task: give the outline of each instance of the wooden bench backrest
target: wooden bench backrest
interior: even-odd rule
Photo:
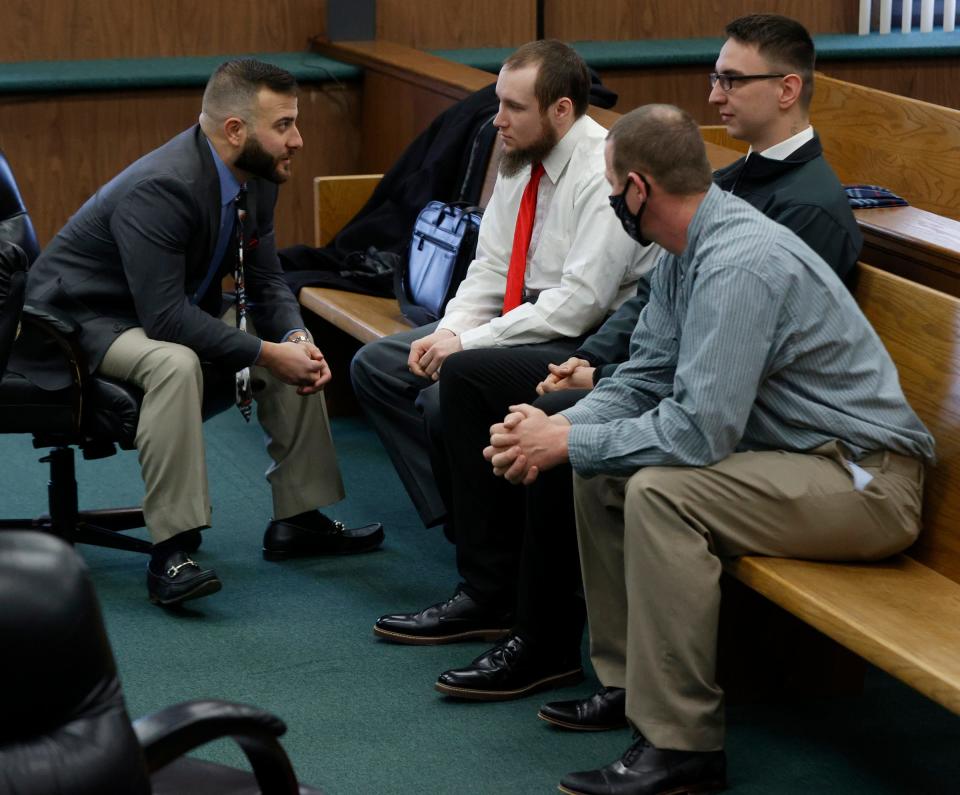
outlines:
[[[960,219],[960,111],[838,80],[818,74],[811,109],[811,119],[821,138],[826,158],[843,183],[879,184],[901,195],[914,206],[951,218]]]
[[[902,387],[910,403],[936,440],[937,463],[927,469],[922,535],[907,554],[960,584],[960,300],[862,263],[855,293],[860,307],[880,336],[897,367]]]

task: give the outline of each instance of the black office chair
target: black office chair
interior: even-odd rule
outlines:
[[[4,718],[0,723],[0,793],[7,795],[187,795],[195,793],[206,795],[322,795],[318,790],[299,784],[289,759],[277,739],[287,731],[281,719],[251,706],[221,701],[193,701],[175,705],[131,723],[93,586],[79,557],[67,544],[47,534],[28,531],[0,532],[0,637],[4,646],[0,659],[0,693]],[[252,773],[182,756],[203,744],[229,735],[240,745],[252,767]]]
[[[0,433],[30,433],[35,448],[50,450],[40,461],[49,463],[48,514],[28,519],[0,519],[0,529],[37,529],[53,533],[68,541],[149,553],[152,546],[149,542],[120,534],[121,531],[145,526],[140,507],[82,511],[78,509],[74,447],[79,448],[86,460],[114,455],[117,448],[134,449],[142,392],[128,383],[88,374],[83,353],[77,343],[80,327],[74,320],[48,305],[22,303],[22,291],[19,302],[0,294],[0,351],[12,349],[6,373],[0,370]],[[40,254],[35,232],[5,157],[0,152],[0,240],[17,245],[29,264]],[[205,419],[230,407],[234,401],[233,374],[204,366],[204,398],[203,415]],[[72,384],[60,389],[44,389],[18,373],[18,362],[42,359],[54,362],[71,375]],[[17,269],[17,256],[8,245],[0,266],[9,281],[23,281]],[[19,325],[23,329],[14,342]]]

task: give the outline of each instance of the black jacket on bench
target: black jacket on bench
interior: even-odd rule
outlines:
[[[455,104],[442,113],[407,148],[385,174],[366,204],[329,244],[322,248],[300,245],[282,249],[279,254],[287,282],[296,294],[303,286],[318,285],[371,294],[392,296],[392,276],[384,280],[340,271],[355,271],[359,257],[370,249],[405,256],[417,216],[427,203],[433,200],[479,203],[490,152],[497,133],[491,122],[498,109],[495,84],[490,84]],[[602,85],[593,73],[589,103],[609,109],[616,103],[617,95]]]

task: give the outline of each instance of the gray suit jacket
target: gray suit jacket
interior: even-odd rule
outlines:
[[[93,372],[116,337],[131,327],[142,326],[149,338],[182,344],[194,350],[201,359],[234,371],[252,363],[259,353],[260,339],[221,322],[220,275],[232,271],[236,248],[229,244],[220,266],[220,273],[196,306],[189,301],[203,280],[213,255],[220,227],[220,187],[214,160],[202,131],[195,125],[129,166],[88,200],[43,251],[28,274],[27,301],[51,303],[81,324],[80,344],[87,357],[88,371]],[[266,180],[252,179],[247,182],[247,213],[244,225],[244,269],[251,320],[263,339],[277,341],[288,330],[304,326],[296,299],[284,282],[276,253],[273,224],[277,186]],[[30,380],[49,388],[67,384],[69,380],[31,368]]]

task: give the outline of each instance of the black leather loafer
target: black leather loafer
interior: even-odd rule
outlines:
[[[569,795],[667,795],[683,793],[715,793],[726,789],[726,760],[724,751],[698,752],[656,749],[641,735],[618,761],[598,770],[570,773],[561,780],[558,790]]]
[[[435,688],[445,695],[468,700],[497,701],[519,698],[538,691],[577,683],[583,679],[583,673],[578,651],[565,655],[540,655],[534,646],[515,633],[505,641],[476,658],[468,667],[446,671],[440,675]]]
[[[265,532],[263,542],[263,558],[269,562],[298,557],[342,555],[372,551],[381,545],[385,538],[382,523],[374,523],[354,528],[345,527],[343,523],[329,519],[318,511],[309,513],[307,519],[302,515],[292,518],[271,521]]]
[[[586,699],[552,702],[543,705],[539,710],[538,717],[552,724],[566,729],[585,731],[604,731],[622,728],[628,726],[625,711],[626,692],[623,688],[603,687],[598,692]]]
[[[166,560],[160,573],[155,572],[149,565],[147,571],[147,582],[148,596],[151,602],[164,606],[172,606],[190,600],[210,595],[222,589],[222,584],[213,569],[204,569],[184,552],[175,552]]]
[[[499,640],[509,632],[513,621],[512,612],[491,610],[480,605],[459,588],[451,599],[430,606],[418,612],[403,614],[391,614],[380,617],[375,623],[374,634],[386,640],[402,644],[433,645],[478,639],[489,641]]]

